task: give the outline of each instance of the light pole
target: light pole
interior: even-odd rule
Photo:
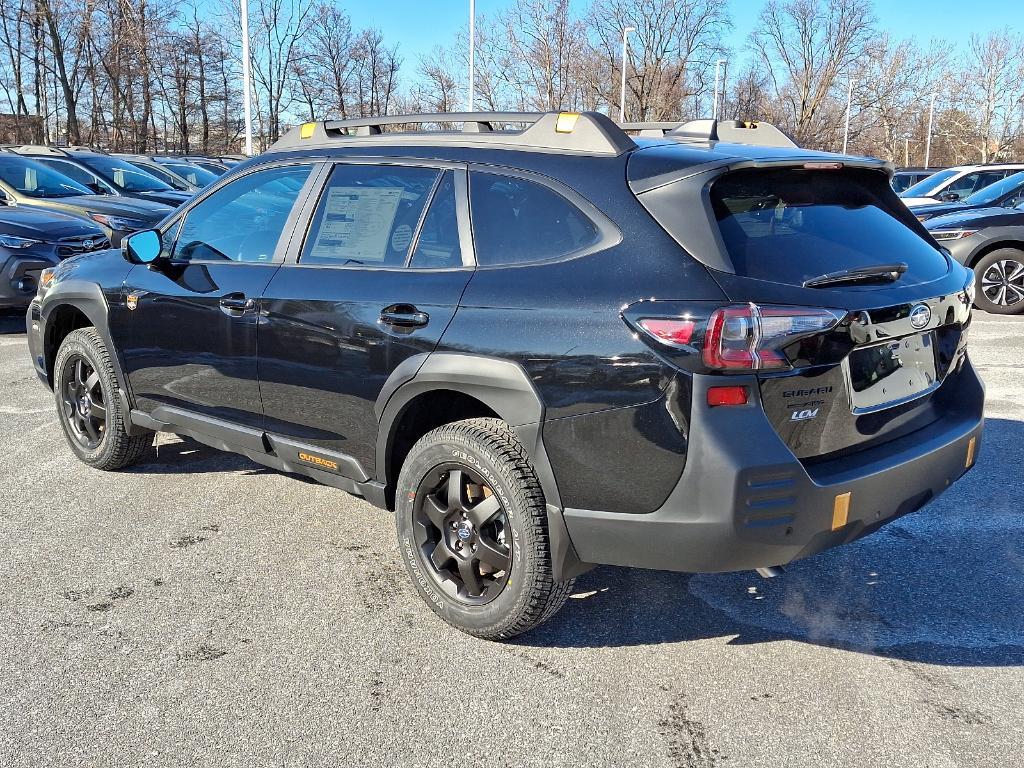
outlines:
[[[474,110],[475,94],[475,0],[469,0],[469,46],[468,81],[467,111],[471,112]]]
[[[924,165],[925,170],[929,168],[930,160],[930,153],[933,129],[934,111],[935,103],[937,94],[931,94],[930,103],[928,125],[926,141],[926,149]]]
[[[248,20],[248,0],[241,0],[241,34],[243,81],[243,105],[245,125],[245,135],[244,154],[248,156],[252,156],[252,117],[251,94],[251,69]]]
[[[713,103],[712,118],[717,120],[718,116],[719,102],[719,85],[720,71],[725,64],[727,72],[727,59],[717,59],[716,62]],[[723,79],[721,92],[724,94],[725,90],[725,84]]]
[[[909,135],[904,135],[905,151],[905,158],[904,167],[909,167],[909,139],[910,139]]]
[[[851,115],[852,107],[852,95],[855,79],[851,77],[849,80],[848,89],[848,96],[845,120],[845,125],[843,147],[842,153],[846,155],[848,148]]]
[[[620,124],[625,121],[626,82],[627,53],[628,41],[628,33],[635,31],[635,27],[628,26],[623,29],[622,61],[621,70],[620,100],[619,119]]]

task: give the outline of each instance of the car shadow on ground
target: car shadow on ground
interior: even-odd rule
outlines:
[[[282,474],[302,482],[316,484],[315,480],[302,475],[282,472],[262,465],[244,456],[215,449],[188,437],[161,435],[151,455],[143,462],[128,468],[126,472],[141,474],[189,474],[237,472],[249,476],[269,474]]]
[[[931,505],[885,527],[865,539],[793,564],[783,576],[765,581],[751,572],[696,575],[602,567],[578,578],[574,596],[555,618],[515,642],[545,647],[595,647],[641,645],[730,636],[729,644],[748,644],[788,639],[911,661],[950,665],[1024,666],[1024,509],[1017,501],[1012,478],[1024,455],[1024,422],[990,418],[987,423],[983,449],[976,468]]]

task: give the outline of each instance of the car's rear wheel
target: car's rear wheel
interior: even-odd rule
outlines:
[[[1024,312],[1024,252],[1013,248],[1001,248],[986,254],[974,267],[976,286],[975,306],[990,313],[1001,314],[1016,314]]]
[[[65,337],[57,353],[54,365],[54,392],[59,418],[69,445],[80,460],[96,469],[115,470],[136,463],[153,443],[152,433],[135,436],[127,435],[126,415],[122,410],[122,403],[109,352],[96,330],[89,327],[74,330]]]
[[[553,577],[544,495],[525,451],[510,428],[499,419],[473,419],[445,425],[429,433],[414,445],[403,464],[396,491],[396,521],[403,560],[418,593],[442,619],[464,632],[487,639],[507,639],[536,627],[560,609],[572,587],[572,580],[557,583]]]

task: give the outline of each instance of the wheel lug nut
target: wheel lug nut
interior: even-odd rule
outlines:
[[[456,542],[455,546],[457,550],[461,550],[463,547],[463,546],[462,542]]]
[[[451,528],[454,530],[458,528],[458,523],[453,521],[452,523],[451,521]]]

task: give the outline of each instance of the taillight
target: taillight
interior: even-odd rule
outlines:
[[[676,345],[689,345],[697,324],[695,320],[670,318],[646,318],[637,322],[643,329],[663,342]]]
[[[673,317],[647,317],[633,321],[647,334],[663,344],[699,350],[705,367],[722,371],[785,370],[791,367],[784,348],[802,339],[830,330],[842,320],[846,313],[842,310],[781,306],[764,306],[751,303],[715,308],[707,317],[706,323],[691,316]]]
[[[702,352],[704,365],[716,369],[775,370],[788,369],[789,363],[783,348],[805,337],[826,331],[837,325],[846,313],[836,310],[779,306],[760,306],[753,303],[741,306],[728,307],[715,310],[709,319]]]

